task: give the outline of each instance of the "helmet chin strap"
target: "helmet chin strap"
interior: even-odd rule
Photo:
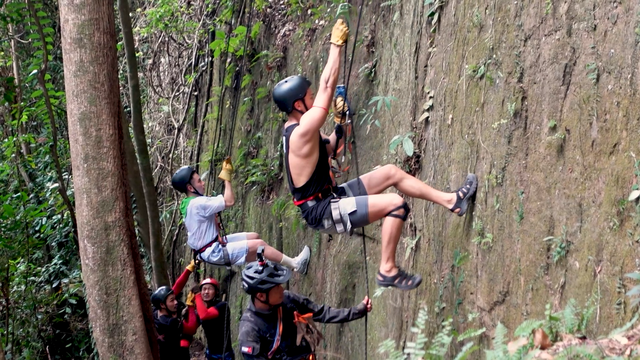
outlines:
[[[259,299],[256,295],[255,298],[255,299],[264,304],[268,306],[270,310],[274,309],[282,305],[283,304],[274,305],[270,304],[269,301],[269,293],[267,292],[265,293],[264,293],[266,297],[264,301]]]
[[[192,186],[194,185],[189,181],[188,185],[191,185],[193,189],[193,191],[192,192],[199,196],[205,196],[199,192],[195,187],[196,186]]]
[[[303,115],[308,111],[309,111],[308,107],[306,105],[305,101],[302,99],[297,100],[300,101],[301,101],[305,109],[305,112],[303,112],[294,107],[294,110],[298,112],[302,115]]]

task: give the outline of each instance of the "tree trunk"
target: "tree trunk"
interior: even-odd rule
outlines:
[[[152,359],[153,344],[149,340],[153,335],[148,332],[153,325],[142,310],[149,305],[148,294],[137,269],[140,263],[139,255],[134,249],[133,243],[135,236],[132,219],[123,142],[117,64],[115,22],[113,2],[105,0],[96,0],[89,3],[73,0],[61,0],[59,4],[66,93],[67,101],[71,158],[74,174],[79,236],[79,247],[90,318],[97,350],[101,359]]]
[[[137,65],[128,0],[118,0],[118,5],[127,63],[134,141],[139,164],[142,183],[148,214],[151,256],[150,255],[153,271],[153,278],[155,287],[169,285],[168,267],[162,244],[162,234],[156,194],[142,117],[141,98]]]
[[[141,180],[139,167],[135,153],[135,151],[129,132],[128,122],[123,114],[122,120],[123,132],[124,146],[127,164],[128,176],[129,183],[130,185],[136,201],[137,211],[134,217],[138,224],[140,238],[143,245],[148,256],[151,256],[151,252],[149,234],[149,223],[146,202],[142,185]]]

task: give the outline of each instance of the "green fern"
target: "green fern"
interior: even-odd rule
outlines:
[[[580,312],[579,321],[579,325],[576,331],[584,334],[586,333],[588,324],[592,317],[597,307],[597,296],[595,292],[585,305],[585,309]]]
[[[578,328],[579,324],[579,320],[576,316],[577,308],[576,303],[574,299],[570,299],[564,309],[562,313],[563,319],[563,332],[568,334],[572,334],[576,332]]]
[[[465,344],[458,354],[455,358],[454,360],[466,360],[468,356],[472,354],[474,352],[480,348],[472,342],[468,342],[470,343]]]
[[[458,336],[457,339],[458,342],[465,340],[469,338],[478,336],[482,334],[486,331],[486,328],[479,329],[475,329],[471,328],[473,329],[468,329]]]
[[[380,344],[377,351],[380,354],[389,353],[387,360],[405,360],[406,356],[400,351],[396,349],[396,345],[395,341],[391,339],[387,339]]]
[[[630,321],[620,328],[618,328],[614,330],[610,333],[608,337],[611,337],[622,333],[628,330],[637,322],[639,317],[640,317],[640,313],[636,313],[636,314]]]
[[[515,338],[516,337],[528,337],[531,335],[532,331],[543,326],[544,325],[544,321],[540,320],[528,319],[530,320],[526,320],[518,326],[514,333]]]
[[[597,360],[605,358],[598,348],[589,349],[585,347],[573,346],[565,349],[554,358],[558,360],[567,359],[565,360],[574,359],[578,359]]]
[[[453,339],[453,336],[451,335],[452,327],[452,319],[450,318],[442,323],[442,328],[440,332],[435,336],[430,347],[427,352],[432,355],[441,358],[446,354]]]
[[[426,306],[422,306],[419,310],[414,326],[410,328],[410,331],[416,335],[416,340],[412,342],[407,342],[404,350],[404,354],[410,355],[410,359],[421,359],[425,354],[425,347],[428,339],[424,333],[428,319],[428,311]]]
[[[504,359],[508,357],[508,349],[506,343],[507,328],[503,324],[499,323],[496,327],[493,342],[493,350],[485,350],[487,360],[493,360],[491,359],[499,360]]]

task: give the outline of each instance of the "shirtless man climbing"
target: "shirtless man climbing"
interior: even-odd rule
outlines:
[[[340,50],[348,38],[348,27],[340,18],[333,28],[328,60],[320,79],[316,97],[310,89],[311,82],[302,76],[291,76],[279,82],[273,89],[273,99],[279,109],[288,114],[283,133],[285,163],[290,190],[307,223],[312,228],[328,234],[351,232],[352,228],[362,227],[385,217],[381,232],[382,242],[382,253],[379,271],[376,276],[378,286],[410,290],[419,286],[422,280],[421,276],[409,274],[396,266],[396,250],[404,223],[411,209],[398,193],[382,193],[392,186],[405,195],[430,201],[440,205],[461,216],[465,214],[477,187],[477,177],[473,174],[468,175],[463,186],[453,193],[438,191],[393,165],[386,165],[337,187],[330,174],[329,155],[340,140],[343,130],[341,125],[337,125],[333,133],[329,137],[319,132],[326,120],[339,75]],[[337,113],[345,109],[336,109]]]

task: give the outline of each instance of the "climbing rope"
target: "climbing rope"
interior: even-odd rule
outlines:
[[[358,10],[358,16],[351,55],[349,62],[348,72],[346,71],[347,55],[347,48],[348,42],[345,43],[344,52],[343,74],[345,78],[345,101],[347,101],[349,84],[357,41],[362,12],[362,8],[364,0],[361,0]],[[365,280],[366,296],[370,299],[369,279],[368,272],[367,254],[365,229],[363,226],[362,231],[362,240],[365,276]],[[356,178],[360,177],[359,165],[358,162],[356,140],[355,123],[352,123],[352,152],[354,164],[356,172]],[[364,352],[365,360],[368,359],[368,311],[365,315],[365,341]],[[361,185],[358,181],[359,193],[362,193]],[[344,151],[346,152],[346,138]],[[347,114],[347,118],[349,118],[349,114]]]

